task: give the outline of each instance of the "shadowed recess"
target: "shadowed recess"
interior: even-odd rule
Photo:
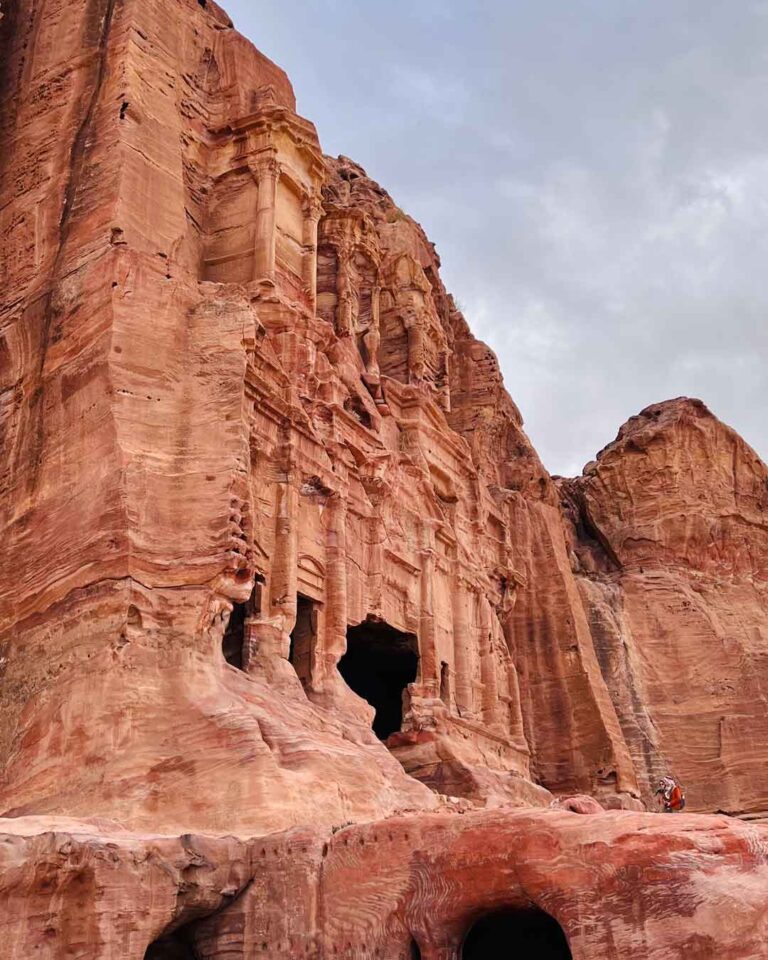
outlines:
[[[416,636],[404,633],[382,622],[365,621],[358,626],[349,628],[347,632],[347,651],[339,663],[339,671],[350,688],[375,708],[376,712],[372,729],[382,741],[401,728],[403,712],[403,694],[408,684],[413,683],[416,678],[418,660]]]
[[[462,960],[531,960],[571,960],[572,956],[565,934],[555,919],[543,911],[536,909],[499,911],[482,917],[470,928],[461,953]]]

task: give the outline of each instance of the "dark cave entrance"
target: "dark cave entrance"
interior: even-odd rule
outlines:
[[[222,651],[225,661],[238,669],[243,670],[245,666],[245,659],[244,652],[246,620],[250,617],[258,615],[261,610],[261,591],[264,579],[258,576],[249,600],[243,603],[234,603],[222,640]]]
[[[297,597],[297,614],[295,626],[290,636],[290,646],[289,659],[295,670],[303,686],[307,687],[311,681],[317,634],[317,602],[299,593]]]
[[[375,708],[373,729],[379,739],[384,740],[401,728],[403,712],[403,694],[408,684],[415,682],[418,665],[418,647],[415,635],[401,632],[383,622],[367,620],[358,626],[347,628],[347,651],[338,664],[339,671],[350,688]]]
[[[144,960],[198,960],[198,956],[192,944],[191,936],[186,928],[181,928],[177,931],[152,942],[145,952]]]
[[[556,920],[545,912],[535,908],[498,911],[480,918],[471,928],[465,940],[461,954],[462,960],[544,960],[571,960],[572,956],[565,934]]]

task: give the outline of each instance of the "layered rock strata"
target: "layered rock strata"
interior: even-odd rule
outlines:
[[[768,472],[757,456],[697,400],[673,401],[643,410],[575,481],[549,477],[529,442],[491,351],[474,337],[440,279],[438,254],[419,226],[352,160],[324,156],[313,125],[299,116],[286,75],[242,38],[213,0],[13,0],[0,23],[0,527],[0,810],[7,817],[0,875],[10,956],[159,957],[363,956],[471,959],[473,923],[502,909],[530,926],[552,920],[575,956],[758,958],[766,932],[765,835],[761,828],[726,820],[593,812],[651,804],[654,778],[670,771],[685,781],[690,809],[758,817],[767,810]],[[558,810],[519,811],[572,795]]]
[[[217,829],[233,815],[243,829],[273,829],[320,815],[333,822],[436,802],[391,757],[370,730],[374,702],[379,733],[408,771],[445,794],[546,802],[546,789],[610,794],[637,791],[632,764],[598,664],[567,557],[555,488],[528,443],[491,351],[474,339],[438,277],[439,260],[423,233],[353,162],[323,157],[312,125],[296,114],[286,75],[244,41],[217,7],[184,0],[96,2],[41,6],[19,1],[4,22],[4,243],[3,305],[4,550],[1,605],[5,671],[0,733],[6,775],[1,805],[8,811],[114,816],[138,826]],[[545,580],[552,605],[540,618],[515,600],[537,580]],[[519,618],[542,621],[537,634],[517,643]]]
[[[579,479],[560,483],[566,516],[571,520],[571,554],[596,648],[638,776],[648,795],[650,782],[671,768],[687,786],[689,801],[698,809],[759,813],[768,811],[768,768],[764,762],[768,733],[768,478],[765,465],[734,431],[721,424],[700,401],[682,399],[650,407],[628,422]]]
[[[153,960],[196,957],[200,960],[265,957],[359,960],[454,960],[461,956],[498,956],[480,952],[475,932],[487,918],[503,918],[508,936],[530,928],[534,918],[546,917],[558,934],[539,943],[538,958],[622,956],[636,960],[752,960],[765,956],[768,933],[768,829],[722,817],[681,816],[668,817],[622,812],[581,815],[570,812],[532,810],[400,817],[328,832],[310,826],[252,841],[189,835],[178,838],[115,832],[114,825],[26,818],[0,822],[0,895],[11,908],[0,916],[5,958],[55,960],[72,954],[86,960]]]

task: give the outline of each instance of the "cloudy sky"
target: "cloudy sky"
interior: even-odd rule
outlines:
[[[387,0],[223,0],[237,27],[289,73],[297,94],[299,112],[316,122],[325,152],[352,156],[427,230],[443,260],[442,276],[476,333],[496,350],[510,392],[522,411],[529,434],[551,472],[572,475],[615,435],[622,422],[648,404],[680,395],[698,396],[768,458],[768,0]]]

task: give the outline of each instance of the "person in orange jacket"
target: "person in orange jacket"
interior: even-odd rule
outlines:
[[[685,806],[685,798],[683,790],[672,777],[666,776],[661,779],[655,792],[658,797],[665,813],[674,813],[681,812]]]

